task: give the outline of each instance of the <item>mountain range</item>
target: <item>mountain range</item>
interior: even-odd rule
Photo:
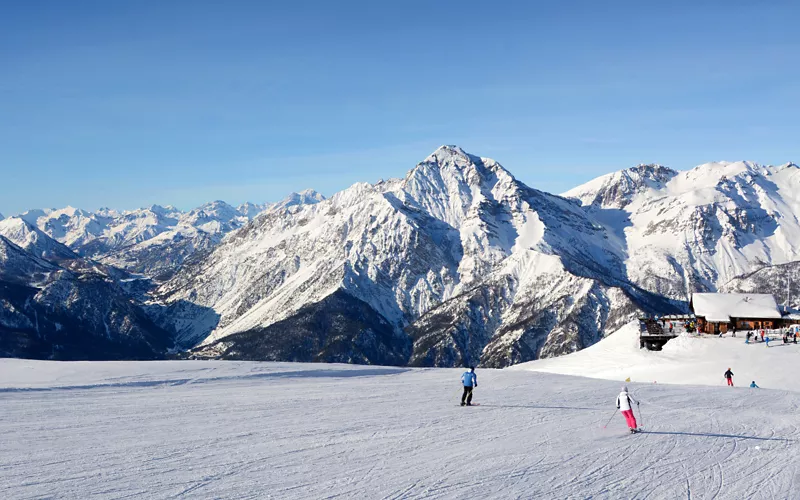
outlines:
[[[586,348],[641,313],[684,311],[692,291],[777,291],[788,283],[776,284],[788,269],[800,279],[798,249],[800,241],[800,169],[795,165],[768,166],[747,162],[709,163],[681,172],[657,165],[642,165],[603,176],[557,196],[526,186],[494,160],[473,156],[454,146],[442,146],[401,178],[354,185],[326,199],[310,189],[274,204],[233,206],[217,201],[187,212],[160,206],[131,211],[33,210],[0,222],[0,354],[10,356],[102,359],[180,357],[337,362],[423,366],[477,365],[499,367]]]

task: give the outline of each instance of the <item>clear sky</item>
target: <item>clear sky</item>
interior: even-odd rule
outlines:
[[[327,196],[355,182],[401,176],[441,144],[457,144],[473,154],[494,158],[530,186],[558,193],[601,174],[647,161],[683,170],[707,161],[744,159],[773,164],[799,160],[800,9],[790,3],[741,1],[643,2],[362,1],[125,1],[0,1],[0,212],[9,215],[32,207],[131,208],[157,203],[189,208],[217,198],[234,203],[275,201],[291,191],[313,187]]]

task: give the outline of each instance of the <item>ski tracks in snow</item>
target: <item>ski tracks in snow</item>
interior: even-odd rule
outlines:
[[[133,384],[103,388],[101,380],[86,380],[83,388],[0,392],[0,434],[7,438],[0,450],[0,497],[11,499],[37,497],[84,498],[378,498],[388,499],[511,498],[796,498],[800,497],[799,427],[792,423],[800,395],[779,391],[631,384],[646,416],[644,433],[628,435],[622,416],[616,414],[606,430],[600,428],[612,410],[619,383],[521,371],[493,371],[483,377],[475,398],[483,405],[463,408],[452,404],[452,396],[459,385],[460,370],[365,371],[364,376],[353,376],[352,368],[291,365],[293,376],[248,376],[253,366],[243,362],[241,379],[225,364],[226,376],[202,380],[182,374],[164,377],[191,382],[175,385]]]

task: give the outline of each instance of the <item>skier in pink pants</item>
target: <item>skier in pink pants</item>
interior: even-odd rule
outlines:
[[[631,433],[634,433],[638,431],[637,424],[632,408],[632,403],[636,403],[638,407],[639,402],[630,397],[627,386],[623,386],[622,390],[617,399],[616,403],[617,407],[625,418]]]

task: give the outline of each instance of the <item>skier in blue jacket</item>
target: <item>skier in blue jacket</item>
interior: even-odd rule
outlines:
[[[477,376],[475,373],[475,368],[471,367],[469,371],[463,373],[461,379],[464,389],[462,396],[461,402],[461,406],[471,406],[473,388],[477,386]]]

